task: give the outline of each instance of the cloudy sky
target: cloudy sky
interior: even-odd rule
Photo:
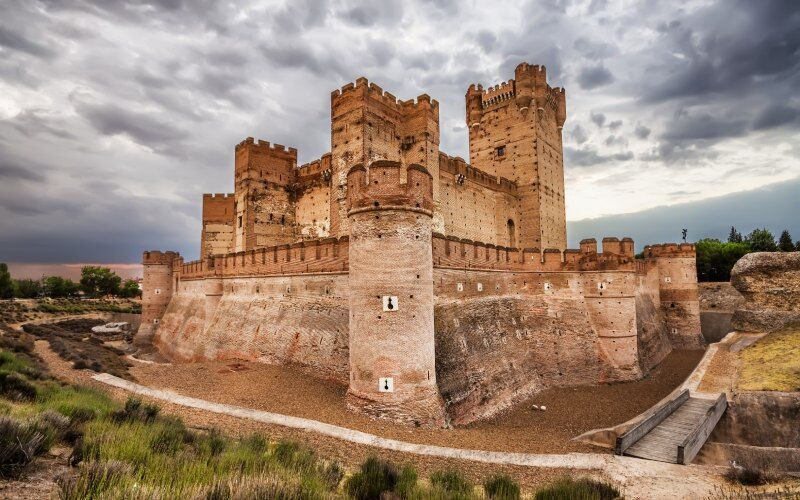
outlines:
[[[540,0],[520,2],[453,0],[378,1],[374,0],[301,0],[258,2],[179,0],[125,1],[44,0],[0,0],[0,260],[14,263],[137,262],[144,248],[177,249],[191,259],[198,255],[201,193],[231,191],[233,146],[248,135],[299,148],[300,162],[311,161],[329,150],[329,92],[362,74],[404,100],[425,92],[441,102],[441,149],[467,158],[467,132],[464,121],[464,92],[470,83],[492,84],[509,79],[520,61],[547,65],[550,85],[567,87],[568,118],[564,131],[568,218],[572,221],[689,203],[703,217],[702,200],[721,196],[736,205],[735,193],[759,188],[788,190],[797,200],[800,172],[800,3],[794,0],[666,1]],[[778,216],[770,204],[755,203],[754,225],[770,225]],[[598,219],[596,236],[603,236],[605,217]],[[651,236],[668,240],[673,228]],[[723,220],[710,233],[738,222]]]

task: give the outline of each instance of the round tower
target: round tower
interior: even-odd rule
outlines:
[[[434,308],[431,230],[433,210],[432,177],[424,167],[411,164],[407,169],[407,182],[401,184],[401,163],[389,161],[375,161],[366,169],[363,165],[352,166],[347,175],[348,216],[350,227],[349,254],[349,281],[350,295],[349,342],[350,378],[347,402],[349,408],[377,417],[414,425],[441,426],[446,423],[443,401],[436,385],[434,338]]]
[[[142,309],[140,326],[134,340],[135,344],[146,344],[150,342],[160,320],[164,314],[173,294],[173,271],[176,259],[181,258],[177,252],[145,251],[143,257]]]

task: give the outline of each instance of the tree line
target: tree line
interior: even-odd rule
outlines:
[[[731,227],[727,241],[710,238],[705,238],[696,242],[696,252],[698,281],[729,281],[731,271],[735,263],[743,256],[752,252],[773,252],[780,251],[785,252],[800,251],[800,240],[794,242],[788,230],[783,230],[777,240],[771,231],[765,228],[755,229],[745,237],[735,227]]]
[[[0,263],[0,299],[49,297],[54,298],[63,298],[76,297],[81,295],[94,298],[98,297],[113,296],[123,298],[132,298],[142,295],[137,281],[133,279],[123,280],[109,268],[98,266],[84,266],[81,270],[81,277],[78,283],[74,282],[70,279],[54,276],[46,276],[39,280],[27,279],[12,279],[6,263]]]

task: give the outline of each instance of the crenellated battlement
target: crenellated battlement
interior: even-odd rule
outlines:
[[[204,200],[207,199],[221,199],[234,198],[234,193],[205,193],[202,195]]]
[[[278,245],[212,256],[204,260],[191,261],[180,265],[181,279],[191,280],[218,277],[251,276],[261,276],[297,274],[339,273],[348,271],[348,244],[349,238],[345,236],[340,238],[325,238]]]
[[[406,179],[403,183],[403,169],[400,162],[381,160],[371,163],[368,169],[360,164],[353,167],[348,171],[347,178],[348,213],[376,210],[411,210],[432,214],[433,208],[433,194],[432,177],[425,167],[414,164],[406,167]]]
[[[610,271],[619,270],[639,272],[633,253],[633,241],[629,238],[604,238],[603,252],[598,253],[595,239],[582,240],[580,249],[567,249],[563,251],[552,248],[541,250],[537,248],[516,248],[500,246],[434,233],[433,246],[434,266],[444,268],[486,269],[512,271],[550,271],[554,272],[567,271]],[[614,253],[615,250],[623,253]]]
[[[247,148],[256,149],[263,152],[267,152],[278,155],[284,153],[289,156],[293,156],[296,161],[297,152],[296,148],[289,147],[279,144],[272,144],[268,141],[265,141],[260,139],[256,141],[253,137],[248,137],[235,146],[236,151]]]
[[[513,195],[517,195],[517,183],[503,177],[497,177],[470,166],[463,158],[450,156],[441,152],[439,154],[439,166],[440,170],[454,175],[454,176],[463,175],[465,179],[494,190],[508,193]]]
[[[362,97],[369,98],[397,111],[406,112],[422,109],[438,109],[439,104],[437,100],[433,99],[427,94],[421,94],[416,99],[404,100],[400,100],[390,93],[374,83],[370,83],[365,77],[360,77],[353,83],[349,83],[336,90],[332,91],[331,96],[332,107],[336,107],[342,100],[357,96]]]
[[[149,265],[172,265],[176,259],[180,259],[180,255],[178,252],[170,251],[163,252],[156,250],[152,250],[143,252],[142,264],[146,266]]]
[[[643,251],[645,258],[650,258],[689,257],[694,258],[696,254],[695,245],[691,243],[666,243],[662,244],[650,245],[644,247],[644,251]]]
[[[484,108],[491,106],[502,101],[511,99],[515,97],[514,80],[510,79],[509,81],[495,85],[484,90],[481,99],[481,103]]]

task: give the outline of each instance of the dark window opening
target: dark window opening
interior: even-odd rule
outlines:
[[[242,226],[243,221],[243,217],[241,215],[239,216],[238,217],[238,227],[241,228]]]
[[[504,156],[505,154],[505,146],[500,146],[496,148],[496,152],[497,156]]]

